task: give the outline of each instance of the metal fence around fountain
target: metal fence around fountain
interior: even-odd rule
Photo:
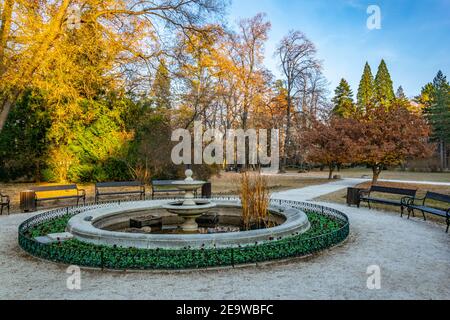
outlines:
[[[30,231],[35,227],[56,219],[66,217],[68,218],[86,211],[104,207],[119,206],[123,203],[132,201],[113,201],[55,209],[37,215],[25,221],[19,226],[18,239],[20,247],[27,252],[36,257],[56,262],[87,267],[122,270],[131,269],[189,269],[233,266],[245,264],[251,264],[302,256],[313,254],[341,243],[349,236],[349,224],[348,217],[338,210],[311,203],[288,200],[272,199],[271,204],[287,208],[292,207],[311,213],[320,214],[340,223],[340,228],[314,236],[307,237],[300,235],[293,235],[289,238],[277,239],[248,246],[224,248],[206,248],[194,249],[189,247],[181,249],[142,249],[98,246],[79,242],[75,243],[68,242],[64,243],[45,244],[37,241],[31,236]],[[213,197],[212,201],[239,201],[239,197],[231,196]]]

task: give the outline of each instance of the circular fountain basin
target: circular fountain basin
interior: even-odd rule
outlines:
[[[120,232],[101,229],[108,225],[126,223],[129,219],[140,216],[146,211],[162,210],[168,206],[170,201],[141,201],[124,203],[119,206],[98,208],[81,213],[71,218],[68,223],[67,231],[73,234],[74,238],[83,242],[99,245],[115,246],[129,248],[151,249],[162,248],[167,249],[200,248],[215,247],[219,248],[243,246],[274,240],[306,232],[310,227],[308,219],[304,212],[295,208],[274,206],[269,207],[270,214],[281,222],[275,227],[248,231],[206,234],[149,234]],[[222,208],[241,209],[240,201],[232,200],[214,200],[213,204],[218,210]],[[175,219],[180,218],[172,215]]]

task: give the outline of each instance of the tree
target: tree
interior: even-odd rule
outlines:
[[[440,70],[432,82],[432,88],[429,88],[429,102],[425,110],[426,115],[430,125],[432,128],[432,136],[433,140],[438,142],[439,148],[441,167],[442,171],[447,166],[446,151],[446,144],[450,142],[450,87],[448,81]]]
[[[152,87],[151,94],[153,98],[154,106],[160,109],[171,109],[171,81],[168,68],[164,57],[160,62],[157,71]]]
[[[189,30],[193,32],[198,31],[207,20],[222,14],[226,4],[218,0],[159,0],[151,1],[125,0],[121,1],[111,0],[100,1],[94,0],[85,0],[79,11],[81,25],[87,29],[92,28],[96,30],[96,40],[100,37],[108,44],[108,48],[119,51],[120,54],[114,55],[112,60],[108,61],[116,79],[125,82],[136,80],[136,66],[143,63],[148,64],[148,60],[155,56],[155,51],[159,54],[163,47],[160,30],[154,28],[164,24],[167,30],[165,34]],[[0,27],[0,132],[11,109],[22,93],[31,86],[39,86],[46,77],[46,68],[50,68],[50,62],[55,59],[64,64],[59,54],[67,39],[79,31],[67,27],[70,21],[68,14],[78,4],[70,0],[55,1],[51,0],[33,1],[4,0],[2,11],[2,21]]]
[[[353,99],[353,93],[348,83],[345,79],[341,79],[339,86],[335,89],[335,95],[332,100],[334,106],[333,113],[337,115],[342,117],[347,118],[354,116],[356,112],[356,108]]]
[[[372,107],[374,103],[375,92],[375,88],[374,79],[371,70],[370,65],[366,62],[361,80],[359,86],[357,96],[357,102],[358,110],[361,114]]]
[[[412,158],[425,158],[431,154],[432,148],[428,141],[430,130],[424,119],[419,115],[408,111],[408,107],[400,100],[393,100],[388,111],[386,108],[375,108],[369,113],[365,114],[361,121],[362,128],[360,140],[360,145],[358,153],[360,157],[359,161],[368,165],[372,168],[373,172],[372,184],[377,183],[380,174],[383,168],[387,166],[399,165]]]
[[[335,115],[323,122],[316,119],[312,119],[310,128],[305,132],[303,137],[307,152],[307,160],[316,163],[327,165],[329,169],[329,179],[331,179],[335,168],[347,163],[353,163],[358,160],[359,150],[360,125],[358,121],[350,118],[348,119]]]
[[[398,99],[403,100],[407,100],[407,98],[405,94],[402,86],[399,86],[396,93],[395,97]]]
[[[235,49],[235,60],[234,62],[237,66],[238,77],[240,82],[240,89],[242,93],[241,112],[241,117],[242,129],[246,130],[248,127],[248,121],[252,105],[257,98],[259,90],[263,84],[266,70],[263,65],[264,59],[264,45],[268,38],[268,34],[271,28],[271,23],[266,20],[266,14],[260,13],[250,19],[243,19],[238,22],[239,30],[239,34],[232,35],[233,41],[233,45]]]
[[[276,54],[280,60],[280,67],[283,72],[284,77],[283,81],[287,96],[286,115],[285,136],[282,166],[286,166],[288,155],[288,148],[291,142],[291,125],[294,106],[301,98],[306,99],[306,95],[300,96],[308,86],[308,80],[315,69],[320,69],[320,65],[316,58],[316,49],[313,43],[300,31],[290,31],[289,34],[282,39],[276,50]]]
[[[377,74],[375,78],[375,100],[378,107],[382,106],[383,107],[388,108],[391,102],[394,100],[395,96],[393,88],[393,84],[386,64],[383,58],[378,68]]]

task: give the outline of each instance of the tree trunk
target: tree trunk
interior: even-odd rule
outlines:
[[[70,4],[71,0],[63,0],[56,14],[50,23],[46,35],[45,39],[34,53],[34,57],[30,64],[21,72],[19,78],[23,80],[25,85],[31,78],[36,70],[41,64],[52,45],[59,35],[61,30],[62,25],[68,8]],[[17,98],[20,94],[19,90],[16,91],[18,92],[14,93],[15,99],[8,99],[5,103],[0,115],[0,133],[4,126],[9,113]],[[3,37],[0,41],[4,41]],[[3,32],[7,32],[2,30],[1,30]],[[3,22],[2,25],[3,28]]]
[[[445,155],[444,142],[441,138],[439,143],[440,151],[440,167],[442,172],[444,171],[445,167]]]
[[[5,70],[4,59],[4,54],[7,44],[11,27],[12,19],[12,13],[14,4],[14,0],[5,0],[3,8],[2,7],[1,18],[2,22],[0,28],[0,76],[2,76]]]
[[[331,180],[333,176],[334,169],[334,165],[333,164],[329,164],[329,175],[328,179]]]
[[[7,119],[12,107],[15,102],[16,98],[15,96],[15,99],[11,99],[7,97],[4,98],[6,99],[3,103],[2,109],[0,111],[0,133],[3,129],[3,128],[6,123]]]
[[[381,172],[381,166],[375,165],[372,168],[373,172],[372,185],[375,185],[378,181],[379,176]]]
[[[292,100],[290,92],[290,88],[288,88],[287,104],[286,117],[286,129],[284,145],[283,162],[283,171],[287,165],[287,160],[288,156],[287,149],[290,141],[290,137],[291,117],[291,110]]]

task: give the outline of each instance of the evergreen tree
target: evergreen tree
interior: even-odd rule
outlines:
[[[341,79],[339,86],[336,88],[334,97],[332,100],[334,106],[333,113],[342,117],[346,118],[350,117],[356,113],[356,108],[353,101],[353,93],[348,83],[345,79]]]
[[[396,93],[396,98],[400,100],[407,100],[407,98],[402,87],[403,86],[399,86]]]
[[[422,88],[421,93],[420,95],[415,98],[416,102],[420,104],[425,111],[431,106],[432,102],[432,98],[434,94],[434,87],[432,83],[428,83]]]
[[[430,107],[425,110],[430,124],[433,130],[432,138],[439,143],[439,151],[441,155],[441,168],[443,169],[447,166],[446,151],[446,146],[450,141],[450,87],[448,81],[440,70],[433,81],[433,89],[431,103]]]
[[[357,96],[357,105],[360,112],[370,109],[373,103],[374,97],[374,79],[371,70],[370,65],[366,62],[361,80],[359,86]]]
[[[153,98],[155,108],[171,109],[171,82],[168,69],[165,60],[161,59],[152,87],[151,94]]]
[[[394,100],[395,97],[393,87],[393,83],[390,76],[387,66],[384,60],[382,60],[378,68],[377,74],[375,78],[375,98],[377,106],[389,107],[390,103]]]

